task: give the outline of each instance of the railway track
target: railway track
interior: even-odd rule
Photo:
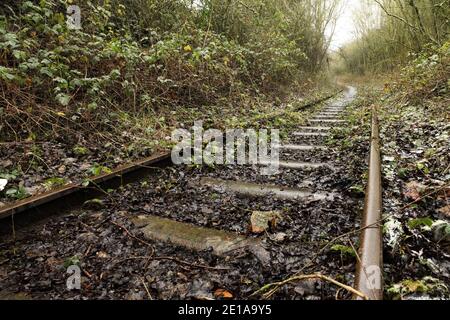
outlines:
[[[280,173],[272,176],[260,176],[258,166],[230,166],[191,168],[171,165],[169,155],[163,154],[120,168],[112,173],[95,178],[91,189],[69,186],[1,208],[2,232],[7,234],[16,229],[16,241],[6,235],[0,248],[7,251],[14,247],[20,251],[5,256],[0,268],[6,275],[1,296],[28,295],[32,298],[151,298],[219,298],[223,297],[248,298],[264,284],[275,282],[292,274],[324,274],[340,279],[340,283],[355,283],[357,294],[313,278],[273,293],[275,298],[331,299],[336,297],[344,299],[356,298],[382,299],[382,275],[380,219],[381,209],[380,169],[377,121],[375,111],[373,121],[369,179],[365,209],[362,219],[357,200],[350,198],[335,185],[346,166],[337,160],[338,156],[326,142],[335,127],[345,125],[345,109],[357,92],[349,86],[344,96],[312,112],[306,125],[297,128],[280,147]],[[360,250],[353,259],[343,250],[339,253],[325,252],[327,243],[352,230],[361,230]],[[80,265],[85,281],[81,291],[65,290],[65,270],[61,267],[71,264]],[[102,199],[82,205],[86,199],[101,195],[107,189],[122,186]],[[46,218],[33,227],[25,227],[42,218]],[[52,215],[64,212],[57,217]]]

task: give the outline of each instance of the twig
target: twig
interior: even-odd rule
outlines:
[[[442,175],[445,175],[450,168],[450,163],[444,171],[443,171]]]
[[[6,259],[2,261],[1,260],[0,265],[2,265],[10,261],[10,259]]]
[[[5,145],[7,146],[12,145],[29,144],[43,144],[46,142],[34,141],[11,141],[7,142],[0,142],[0,145]]]
[[[368,300],[368,297],[361,292],[353,288],[327,276],[317,273],[316,274],[304,275],[295,276],[282,281],[269,284],[264,286],[260,289],[255,292],[250,296],[254,296],[261,293],[262,293],[270,289],[269,293],[264,294],[264,298],[269,298],[282,286],[291,282],[304,280],[311,279],[318,279],[329,282],[356,295],[364,299],[364,300]]]
[[[177,263],[195,268],[200,268],[204,269],[220,271],[225,271],[230,269],[228,268],[213,267],[204,265],[196,264],[185,261],[179,259],[174,257],[164,256],[155,257],[143,256],[137,256],[135,257],[129,257],[121,260],[116,263],[117,264],[124,261],[129,260],[141,260],[145,259],[154,260],[168,260],[173,261]]]
[[[414,201],[409,203],[398,210],[401,211],[402,211],[414,204],[421,201],[422,200],[427,197],[429,197],[429,196],[439,192],[442,190],[443,190],[450,186],[450,184],[448,183],[443,186],[425,195],[420,197]]]
[[[388,217],[387,215],[379,220],[369,225],[351,231],[338,236],[334,238],[324,245],[314,256],[311,260],[311,262],[304,266],[297,274],[297,275],[302,272],[303,272],[303,270],[312,265],[314,260],[330,245],[341,239],[349,236],[353,234],[358,233],[368,228],[374,227],[375,226],[379,224],[383,221],[389,218]],[[442,187],[429,193],[410,203],[402,207],[398,210],[400,212],[406,209],[412,205],[420,201],[429,196],[438,192],[439,192],[449,186],[447,184]]]
[[[149,298],[149,300],[153,300],[153,299],[145,282],[143,278],[141,277],[139,277],[144,287]]]
[[[186,265],[191,267],[200,268],[211,270],[218,270],[222,271],[229,270],[229,268],[213,267],[202,265],[190,263],[186,261],[180,260],[174,257],[165,256],[162,256],[158,257],[154,257],[151,259],[156,260],[170,260],[176,262],[180,264]]]
[[[331,240],[326,244],[315,254],[310,263],[306,264],[297,274],[283,281],[271,284],[266,285],[251,295],[251,297],[261,292],[266,291],[271,287],[276,286],[265,296],[269,297],[279,289],[279,287],[289,282],[298,280],[309,279],[313,276],[317,278],[328,281],[327,277],[320,275],[308,275],[310,276],[298,275],[304,270],[308,267],[313,265],[313,261],[330,245],[338,240],[349,236],[353,234],[358,233],[368,228],[374,227],[379,224],[384,220],[388,218],[386,215],[385,217],[371,224],[366,226],[343,234]],[[447,184],[442,187],[429,193],[414,201],[406,205],[398,210],[401,211],[429,196],[438,192],[439,192],[449,186]],[[360,292],[351,287],[346,288],[341,286],[343,288],[367,300],[367,297]],[[350,288],[353,290],[348,290]],[[334,284],[338,285],[337,283]]]
[[[354,250],[356,258],[359,264],[362,265],[362,261],[360,256],[352,241],[349,238],[348,241],[353,250]],[[368,279],[369,279],[369,276],[366,271],[366,268],[363,267],[362,269],[364,273],[365,278]],[[371,287],[372,294],[375,294],[375,290],[372,288]]]
[[[92,274],[91,274],[87,271],[85,269],[81,269],[81,270],[83,273],[84,274],[89,278],[91,279],[92,278]]]
[[[150,256],[152,256],[154,252],[154,249],[152,245],[144,240],[141,239],[135,236],[129,232],[127,228],[113,221],[110,222],[115,225],[124,231],[128,236],[145,245],[151,248],[152,250],[152,252]]]
[[[373,223],[361,228],[353,230],[338,236],[334,238],[324,245],[314,256],[311,260],[311,262],[302,268],[297,274],[301,272],[306,268],[309,266],[311,266],[313,261],[331,244],[336,242],[336,241],[349,236],[353,234],[358,233],[368,228],[374,227],[375,226],[379,224],[384,220],[388,218],[386,217],[383,218]]]

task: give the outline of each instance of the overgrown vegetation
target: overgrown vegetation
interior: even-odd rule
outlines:
[[[448,265],[450,232],[448,197],[450,189],[449,184],[449,107],[450,43],[443,33],[415,32],[414,36],[420,39],[417,46],[408,51],[398,50],[382,41],[382,36],[396,37],[405,29],[398,17],[386,16],[381,20],[386,24],[381,29],[374,29],[341,52],[347,73],[364,74],[363,80],[360,84],[360,98],[350,110],[349,123],[358,118],[361,123],[350,127],[349,139],[341,141],[342,149],[359,155],[370,132],[369,123],[372,108],[377,108],[380,120],[383,181],[383,217],[385,280],[385,297],[391,299],[448,299],[450,282],[448,275]],[[364,184],[367,178],[361,170],[361,164],[356,164],[349,180],[355,185]],[[398,29],[389,34],[387,29],[389,24],[397,24]],[[419,2],[411,1],[403,4],[407,6]],[[439,3],[448,8],[448,1]],[[383,55],[376,53],[377,49],[383,50]],[[383,1],[392,5],[395,1]],[[392,6],[384,8],[394,10]],[[411,44],[418,39],[411,39]]]
[[[293,92],[299,105],[298,98],[315,87],[323,77],[329,42],[324,30],[334,22],[338,1],[319,1],[309,2],[262,0],[196,1],[174,0],[113,0],[107,1],[41,0],[37,1],[5,1],[0,7],[0,156],[9,161],[0,164],[0,174],[6,175],[15,170],[18,174],[8,183],[16,198],[35,193],[36,182],[98,172],[90,169],[95,166],[111,168],[131,157],[141,157],[170,146],[170,133],[175,128],[190,126],[194,120],[204,120],[206,127],[242,126],[262,122],[267,126],[276,125],[280,114],[284,114]],[[81,12],[81,30],[68,27],[66,11],[69,5],[79,5]],[[24,175],[38,175],[38,181],[23,182]],[[296,120],[300,115],[290,113]]]
[[[195,4],[177,0],[153,1],[81,1],[82,30],[72,30],[67,27],[65,15],[66,1],[48,0],[35,3],[28,1],[2,6],[0,56],[2,66],[0,70],[3,103],[1,135],[3,140],[40,140],[44,134],[64,134],[66,138],[79,135],[81,127],[91,130],[111,130],[129,113],[157,113],[159,108],[214,105],[225,99],[231,103],[242,104],[243,96],[260,92],[277,95],[282,87],[296,83],[304,85],[306,78],[321,69],[327,47],[324,30],[330,18],[329,7],[324,4],[298,4],[293,1],[280,4],[276,1],[205,1]],[[294,25],[299,23],[321,27],[305,29]]]
[[[373,1],[361,1],[363,9],[357,15],[359,39],[340,49],[339,55],[341,64],[338,68],[339,72],[348,71],[358,74],[389,71],[403,66],[406,61],[413,59],[424,61],[428,59],[435,59],[436,52],[448,49],[450,26],[448,19],[450,15],[450,0],[377,0]]]

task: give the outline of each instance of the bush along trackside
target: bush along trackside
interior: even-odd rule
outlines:
[[[170,134],[173,129],[191,126],[194,120],[203,120],[208,127],[222,128],[226,125],[236,127],[257,123],[269,127],[280,125],[280,115],[283,115],[283,125],[298,122],[303,116],[293,111],[303,103],[302,96],[314,93],[324,97],[334,90],[328,83],[319,88],[320,70],[306,68],[313,57],[300,39],[306,35],[296,35],[287,32],[285,16],[306,8],[300,7],[290,10],[274,4],[261,11],[261,15],[271,15],[276,21],[271,21],[270,28],[254,20],[244,28],[251,37],[224,30],[210,22],[222,13],[205,5],[202,10],[194,10],[174,1],[138,3],[126,6],[120,1],[80,2],[82,29],[70,29],[66,23],[66,8],[74,1],[49,0],[8,2],[0,8],[0,85],[2,92],[0,99],[0,178],[8,182],[0,193],[0,203],[16,200],[71,182],[80,182],[88,176],[108,172],[117,165],[171,147]],[[277,35],[276,40],[264,33],[263,29]],[[145,5],[150,6],[145,10],[138,9]]]
[[[359,124],[342,130],[351,131],[351,139],[343,140],[340,146],[358,159],[360,152],[367,154],[367,135],[371,132],[368,126],[371,108],[377,108],[380,120],[383,181],[383,215],[385,298],[393,299],[448,299],[450,284],[450,232],[450,220],[449,201],[450,189],[449,110],[448,81],[450,52],[446,43],[442,48],[420,54],[417,59],[412,61],[396,76],[385,78],[384,85],[372,86],[361,86],[359,91],[361,96],[349,110],[349,117],[361,120]],[[367,174],[364,170],[367,166],[355,160],[351,166],[348,178],[349,191],[359,193],[363,192]]]

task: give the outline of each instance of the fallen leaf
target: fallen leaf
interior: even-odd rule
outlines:
[[[440,213],[445,217],[450,218],[450,205],[446,205],[448,206],[445,206],[437,210]]]
[[[273,238],[272,239],[273,241],[278,242],[282,242],[287,238],[287,234],[282,232],[278,232],[280,233],[275,234]]]
[[[58,168],[58,172],[61,174],[64,174],[66,171],[66,167],[67,166],[63,165]]]
[[[446,188],[439,193],[438,198],[438,199],[442,199],[444,200],[448,198],[449,196],[450,198],[450,187],[449,187],[447,188]]]
[[[232,293],[224,289],[217,289],[216,291],[215,289],[214,295],[216,298],[229,299],[233,298],[233,297]]]
[[[51,268],[54,269],[58,269],[56,268],[60,266],[65,262],[61,259],[58,259],[54,257],[49,257],[46,261],[47,265]]]
[[[253,211],[250,219],[251,225],[251,232],[257,234],[261,233],[265,231],[270,227],[274,228],[275,227],[277,222],[281,217],[281,215],[279,211]]]
[[[406,189],[403,194],[408,199],[412,199],[410,200],[416,201],[421,198],[421,193],[424,191],[425,187],[425,186],[415,181],[411,181],[406,184]]]
[[[109,254],[103,251],[100,251],[96,253],[96,256],[100,258],[105,259],[110,257]]]
[[[423,292],[427,290],[427,288],[425,284],[421,281],[419,281],[407,280],[403,282],[404,286],[410,291],[408,292]]]

